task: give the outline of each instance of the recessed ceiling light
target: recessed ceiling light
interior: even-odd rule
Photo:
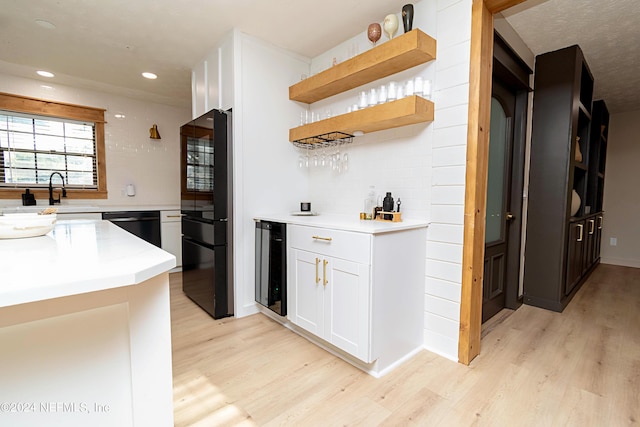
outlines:
[[[50,72],[41,70],[39,70],[38,69],[37,74],[43,77],[47,77],[50,78],[54,77],[54,74]]]
[[[143,71],[142,76],[148,79],[156,79],[157,77],[157,75],[153,73],[149,72],[144,72]]]
[[[55,24],[52,23],[48,21],[40,19],[36,19],[38,20],[35,20],[36,24],[37,24],[42,27],[48,29],[54,29],[56,28]]]

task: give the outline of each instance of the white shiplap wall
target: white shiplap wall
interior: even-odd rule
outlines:
[[[310,201],[319,211],[355,215],[361,210],[369,186],[374,184],[379,195],[389,190],[403,201],[402,209],[406,217],[426,218],[431,221],[428,233],[425,279],[425,301],[424,330],[425,348],[453,360],[458,361],[458,340],[462,269],[462,255],[469,84],[469,65],[471,22],[471,0],[425,0],[415,3],[414,28],[418,28],[437,39],[437,60],[314,104],[310,108],[321,112],[327,109],[339,114],[354,100],[359,90],[376,87],[391,80],[402,81],[419,75],[432,80],[434,87],[435,119],[433,123],[415,125],[368,134],[357,138],[353,145],[345,148],[350,157],[350,170],[343,174],[336,174],[323,169],[311,168],[308,172],[310,187]],[[334,56],[339,60],[355,44],[361,52],[370,48],[364,32],[312,60],[310,73],[329,67]]]
[[[428,231],[425,297],[425,348],[453,360],[458,360],[458,333],[459,329],[462,267],[462,256],[468,112],[471,21],[471,0],[438,0],[437,5],[437,25],[436,38],[439,46],[436,63],[434,139],[433,148],[433,170],[431,212],[431,225]]]

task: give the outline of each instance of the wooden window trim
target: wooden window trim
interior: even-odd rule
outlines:
[[[97,189],[79,189],[71,188],[67,189],[67,198],[72,199],[104,199],[108,198],[105,152],[104,112],[107,110],[98,108],[38,99],[14,94],[0,93],[0,109],[2,110],[60,118],[94,122],[95,126],[97,173]],[[0,199],[20,199],[25,188],[0,188]],[[48,199],[48,189],[32,188],[31,191],[37,199]]]

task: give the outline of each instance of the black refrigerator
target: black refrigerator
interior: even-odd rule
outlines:
[[[181,127],[181,202],[182,224],[182,255],[183,259],[182,274],[183,291],[192,300],[215,319],[232,316],[234,312],[232,266],[232,237],[231,143],[231,111],[212,110]]]

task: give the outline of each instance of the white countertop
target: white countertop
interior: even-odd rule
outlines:
[[[59,220],[52,231],[44,236],[19,239],[0,239],[0,307],[8,306],[66,296],[137,284],[171,269],[176,266],[176,260],[174,256],[112,224],[108,221],[74,220]]]
[[[275,214],[256,215],[254,219],[258,220],[278,222],[290,224],[342,230],[372,234],[378,234],[411,229],[428,227],[429,223],[425,220],[404,219],[400,222],[394,222],[370,220],[360,220],[357,214],[352,216],[349,215],[323,214],[312,216],[305,216],[293,215],[289,213]]]
[[[152,211],[175,210],[180,210],[180,205],[174,205],[93,205],[56,204],[51,207],[47,204],[32,206],[4,206],[0,207],[0,212],[9,213],[28,213],[39,212],[47,208],[56,208],[58,213],[97,213],[108,212],[131,211]]]

